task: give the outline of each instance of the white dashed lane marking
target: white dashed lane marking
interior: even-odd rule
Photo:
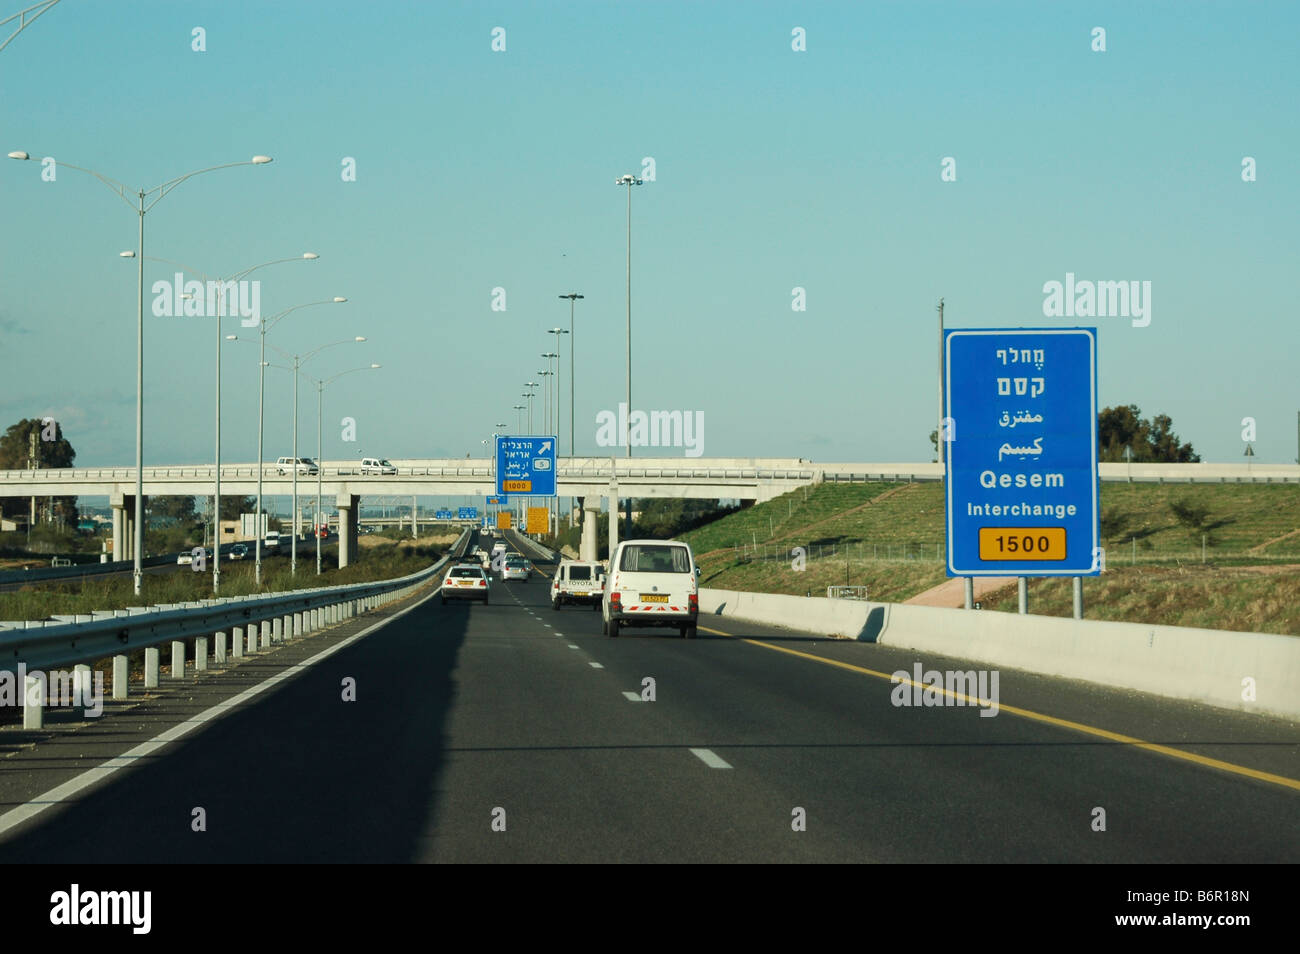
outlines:
[[[708,749],[696,748],[691,748],[690,752],[700,759],[711,768],[718,769],[729,769],[733,767],[724,760]]]
[[[626,699],[631,702],[640,702],[641,698],[638,693],[630,691],[624,691],[623,694]]]
[[[589,665],[593,668],[600,669],[604,668],[602,664],[595,662],[589,662]]]

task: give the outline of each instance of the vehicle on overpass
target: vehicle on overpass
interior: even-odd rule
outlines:
[[[589,604],[598,612],[601,608],[605,578],[604,568],[601,563],[565,560],[559,564],[551,585],[551,600],[553,609],[557,611],[566,603]]]
[[[441,584],[440,594],[443,605],[450,599],[464,599],[481,600],[486,606],[489,601],[490,586],[487,573],[480,566],[461,563],[457,563],[451,568]]]
[[[315,476],[319,474],[319,469],[315,461],[310,458],[302,457],[296,459],[291,456],[277,458],[277,471],[282,476],[295,470],[299,476]]]
[[[698,574],[689,545],[676,541],[652,540],[632,540],[620,542],[610,562],[610,570],[602,598],[602,621],[604,634],[616,638],[624,627],[675,627],[683,638],[694,638],[697,634],[698,604]]]
[[[377,475],[397,475],[397,470],[396,466],[391,464],[387,459],[373,458],[362,458],[360,466],[360,471],[362,475],[376,474]]]

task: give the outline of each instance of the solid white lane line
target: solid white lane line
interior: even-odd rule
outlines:
[[[711,768],[718,769],[730,769],[732,766],[709,749],[691,748],[690,752],[699,758],[707,765]]]

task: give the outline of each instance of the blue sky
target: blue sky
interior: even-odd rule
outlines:
[[[570,323],[562,293],[577,290],[577,453],[595,453],[596,415],[624,400],[626,194],[613,180],[653,157],[656,177],[633,192],[633,403],[636,408],[703,412],[706,456],[784,456],[826,461],[928,461],[937,400],[937,299],[945,297],[948,327],[1098,326],[1100,401],[1164,413],[1207,460],[1242,460],[1241,418],[1257,419],[1257,462],[1291,462],[1296,456],[1296,329],[1289,298],[1297,260],[1297,5],[1290,3],[574,3],[60,2],[0,53],[0,145],[90,167],[136,187],[265,152],[274,163],[210,173],[184,183],[147,215],[146,251],[217,275],[312,250],[320,260],[261,270],[263,312],[342,294],[348,304],[304,309],[281,321],[267,339],[290,353],[365,334],[367,343],[328,348],[305,367],[324,376],[378,361],[384,369],[341,377],[325,391],[325,458],[478,456],[498,420],[515,427],[514,406],[554,342],[544,329]],[[53,414],[87,466],[133,462],[136,268],[117,253],[136,246],[136,214],[99,182],[70,169],[43,183],[39,164],[4,161],[0,178],[0,419]],[[146,463],[199,463],[212,456],[215,338],[212,318],[157,318],[146,312]],[[1044,319],[1043,284],[1076,278],[1152,282],[1151,325],[1140,329],[1124,318]],[[227,318],[223,399],[224,459],[256,457],[256,337]],[[290,453],[290,376],[267,372],[267,458]],[[303,383],[299,451],[315,456],[315,394]],[[569,339],[563,340],[561,448],[568,448]],[[357,442],[342,441],[342,417],[357,419]],[[149,262],[146,280],[169,279],[173,268]],[[1244,156],[1256,159],[1258,181],[1242,182]],[[955,158],[957,181],[941,182],[941,161]],[[806,288],[807,311],[791,311],[794,287]],[[206,53],[191,50],[192,28],[206,30]],[[806,53],[791,50],[792,28],[806,30]],[[1095,26],[1106,28],[1106,52],[1091,50]],[[506,51],[491,50],[493,27],[505,28]],[[342,181],[343,158],[356,159],[356,182]],[[491,310],[495,287],[506,289],[506,311]],[[7,0],[0,18],[29,3]]]

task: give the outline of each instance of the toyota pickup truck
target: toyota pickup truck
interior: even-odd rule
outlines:
[[[560,563],[551,584],[551,601],[553,609],[557,611],[566,603],[590,604],[594,610],[600,611],[603,595],[605,572],[601,563],[564,560]]]

